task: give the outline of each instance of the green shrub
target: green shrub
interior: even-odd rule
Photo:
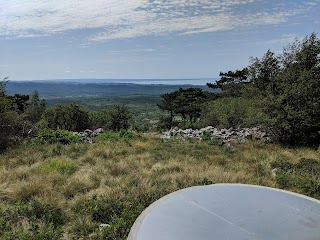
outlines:
[[[224,128],[236,127],[254,127],[260,125],[267,125],[269,122],[267,115],[263,111],[262,101],[257,99],[248,99],[238,97],[240,98],[220,98],[216,100],[209,102],[203,110],[201,116],[200,125],[203,127],[208,126],[212,126]]]
[[[72,104],[66,105],[58,104],[51,108],[46,110],[43,115],[43,120],[47,123],[47,127],[51,129],[60,129],[72,131],[79,131],[83,130],[87,128],[89,124],[89,113],[84,107],[79,105],[75,103],[70,103]]]
[[[275,136],[281,143],[292,145],[309,145],[315,147],[319,146],[320,142],[320,110],[320,60],[319,56],[320,52],[320,40],[315,33],[314,33],[300,41],[296,40],[293,44],[291,44],[284,49],[281,60],[284,67],[277,75],[275,79],[275,91],[266,100],[266,112],[274,119],[273,130]]]
[[[47,204],[43,204],[36,200],[33,200],[27,203],[23,202],[17,202],[13,204],[7,209],[0,209],[0,233],[1,239],[7,239],[11,240],[21,239],[25,240],[29,239],[42,240],[57,240],[62,238],[63,227],[64,221],[64,215],[61,209],[56,206],[51,205]]]
[[[320,163],[318,160],[301,158],[297,164],[293,164],[283,160],[272,163],[271,165],[273,168],[277,168],[276,175],[276,181],[281,188],[296,188],[303,192],[303,193],[307,195],[315,198],[320,197]]]
[[[73,235],[80,237],[88,238],[90,234],[92,234],[98,228],[98,224],[92,221],[92,220],[91,216],[85,215],[79,215],[75,220],[71,228]]]
[[[79,142],[82,140],[82,137],[74,134],[73,133],[68,131],[59,129],[57,130],[44,129],[39,132],[37,137],[37,141],[41,143],[50,143],[50,144],[54,143],[58,143],[67,144]]]
[[[76,214],[87,214],[91,216],[93,221],[100,223],[110,224],[110,227],[103,228],[103,231],[96,234],[101,238],[97,239],[114,239],[125,240],[129,233],[131,227],[136,219],[146,207],[156,200],[163,196],[158,194],[148,192],[143,196],[138,197],[138,198],[126,195],[118,196],[120,195],[107,195],[98,197],[94,196],[91,199],[76,205],[73,209]]]
[[[129,129],[132,123],[132,114],[129,110],[129,108],[125,105],[115,105],[111,108],[106,110],[90,112],[89,117],[90,121],[90,125],[92,128],[96,128],[101,127],[108,130],[116,131],[125,130]]]

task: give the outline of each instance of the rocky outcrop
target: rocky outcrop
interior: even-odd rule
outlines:
[[[72,132],[76,135],[78,135],[82,137],[94,137],[99,135],[105,131],[101,128],[99,128],[93,131],[89,129],[87,129],[81,132]]]
[[[205,139],[203,138],[210,139],[221,139],[224,143],[235,142],[245,142],[252,139],[259,140],[266,142],[271,142],[271,137],[266,132],[257,127],[251,128],[241,128],[233,129],[235,128],[224,129],[220,129],[210,126],[200,129],[185,129],[185,130],[177,128],[172,129],[168,131],[163,134],[158,135],[161,139],[178,138],[194,138]]]
[[[102,128],[98,128],[98,129],[91,131],[93,130],[87,129],[81,132],[73,132],[73,134],[83,137],[83,141],[86,143],[93,143],[93,141],[94,137],[95,137],[103,133],[105,131]]]

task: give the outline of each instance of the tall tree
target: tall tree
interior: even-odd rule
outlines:
[[[114,105],[109,111],[109,119],[110,117],[109,124],[109,128],[114,131],[118,131],[122,129],[126,130],[129,129],[130,125],[130,122],[132,118],[132,116],[127,106],[125,105]]]
[[[31,95],[29,101],[28,99],[27,105],[25,110],[25,114],[28,120],[32,123],[37,123],[40,119],[46,108],[45,100],[43,99],[41,100],[37,91],[34,91]]]
[[[190,123],[194,123],[200,117],[202,108],[202,104],[208,99],[213,99],[214,94],[204,91],[199,88],[189,88],[187,89],[179,88],[179,90],[169,93],[162,95],[162,100],[160,104],[157,104],[159,108],[164,111],[168,111],[170,115],[170,122],[169,126],[172,127],[173,118],[175,114],[179,114],[182,118],[182,119],[190,121]]]
[[[176,92],[167,93],[162,95],[161,96],[162,99],[160,104],[157,104],[159,108],[163,111],[168,111],[170,115],[170,118],[169,127],[171,130],[173,121],[174,113],[175,108],[176,110],[176,105],[175,101],[178,95],[178,91],[174,91]]]
[[[320,41],[314,32],[301,41],[297,39],[286,47],[281,55],[277,56],[269,50],[261,59],[257,58],[253,58],[250,65],[247,70],[224,73],[221,73],[222,77],[217,83],[212,85],[208,84],[208,86],[221,88],[230,96],[230,91],[234,86],[244,88],[239,91],[243,96],[250,96],[253,98],[262,98],[264,111],[271,121],[267,121],[275,137],[282,143],[293,145],[309,145],[318,146],[320,143],[320,52]],[[238,96],[237,92],[231,92],[231,95]],[[243,94],[246,92],[250,92],[250,94]]]
[[[248,83],[248,68],[243,68],[245,69],[240,70],[224,72],[220,72],[219,77],[220,75],[220,80],[216,81],[216,83],[206,83],[209,88],[217,89],[221,89],[222,91],[222,95],[228,97],[239,97],[241,94],[241,89],[242,91],[244,85]]]
[[[314,32],[313,34],[301,41],[296,40],[294,43],[285,48],[281,58],[282,69],[278,74],[276,80],[276,91],[267,98],[266,103],[266,111],[274,120],[273,129],[279,141],[294,145],[309,145],[318,146],[320,143],[320,66],[320,41]]]
[[[276,89],[276,78],[278,74],[280,71],[280,61],[278,57],[272,52],[268,50],[261,59],[257,58],[253,58],[251,59],[251,63],[248,69],[248,73],[250,81],[254,86],[255,90],[259,90],[259,94],[264,95],[264,96],[270,93],[275,95]]]
[[[8,78],[9,77],[5,77],[0,83],[0,96],[5,96],[6,92],[6,85]]]
[[[19,123],[18,119],[19,117],[16,111],[14,110],[12,100],[7,96],[6,95],[6,80],[8,79],[4,79],[0,84],[0,151],[4,150],[4,149],[12,143],[18,136],[21,129]]]
[[[175,100],[175,112],[181,115],[183,119],[187,120],[187,119],[192,123],[194,123],[200,116],[202,105],[208,97],[209,94],[206,94],[202,89],[198,88],[192,88],[184,89],[180,88],[178,92],[178,94]]]
[[[18,114],[21,114],[25,112],[25,109],[27,105],[27,103],[30,97],[29,95],[17,94],[13,95],[15,96],[6,96],[11,100],[12,106],[12,108],[15,109]]]

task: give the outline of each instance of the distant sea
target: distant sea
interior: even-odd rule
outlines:
[[[218,78],[199,78],[197,79],[61,79],[39,80],[13,80],[16,81],[29,81],[41,83],[42,82],[48,82],[79,83],[87,84],[89,83],[102,84],[104,83],[109,84],[116,83],[114,84],[121,83],[141,84],[146,85],[156,85],[160,84],[165,85],[192,85],[205,86],[208,82],[212,83],[216,81]]]

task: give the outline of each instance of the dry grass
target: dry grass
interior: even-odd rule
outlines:
[[[88,234],[97,231],[97,226],[101,223],[116,224],[120,229],[115,236],[110,233],[104,232],[112,239],[124,239],[135,217],[147,206],[155,200],[173,191],[190,186],[217,183],[239,183],[256,184],[274,187],[280,187],[271,175],[272,168],[271,163],[284,160],[294,163],[300,162],[301,157],[319,160],[319,151],[307,148],[295,149],[289,149],[274,145],[268,145],[257,142],[250,142],[229,147],[219,147],[195,140],[172,140],[164,141],[150,137],[125,142],[101,143],[91,145],[75,144],[67,146],[59,145],[52,145],[24,146],[11,150],[0,156],[0,197],[1,203],[0,208],[7,209],[11,207],[18,201],[23,201],[27,202],[35,199],[41,203],[53,205],[62,210],[65,215],[64,232],[65,239],[76,237],[88,237]],[[128,218],[124,227],[119,219]],[[302,191],[295,188],[288,187],[288,190]],[[101,238],[100,233],[95,235],[97,239]]]

